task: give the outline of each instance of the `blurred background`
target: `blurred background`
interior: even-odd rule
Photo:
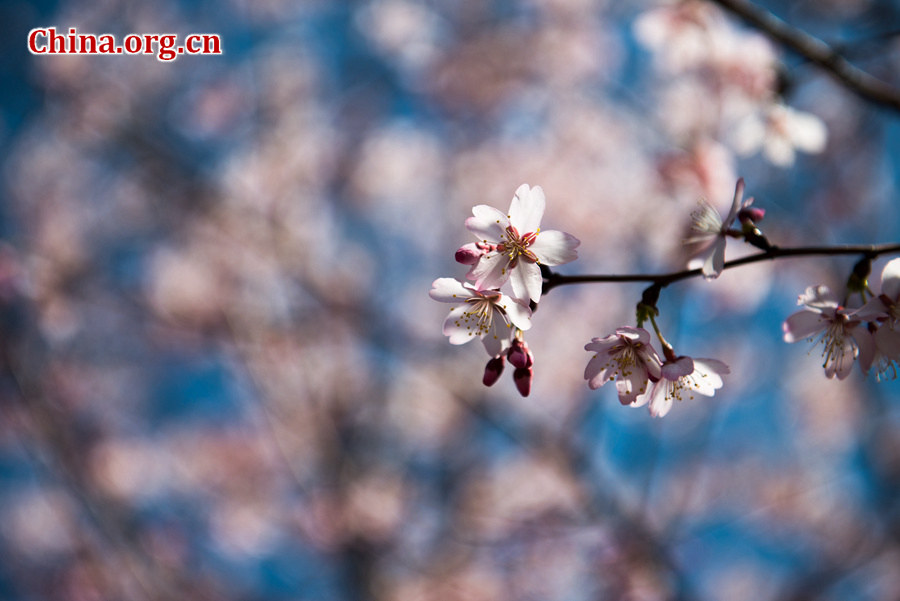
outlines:
[[[532,395],[520,398],[508,373],[490,389],[480,385],[486,354],[479,343],[453,348],[440,331],[448,307],[427,297],[435,277],[465,277],[452,253],[472,238],[462,225],[476,203],[505,209],[519,184],[541,185],[549,198],[542,227],[567,231],[582,240],[579,261],[557,269],[564,274],[681,270],[688,258],[681,243],[698,198],[727,211],[738,175],[766,213],[762,230],[778,245],[896,242],[900,114],[868,104],[825,74],[708,3],[592,0],[285,0],[41,1],[0,3],[0,308],[0,599],[17,600],[474,600],[892,600],[900,597],[900,386],[854,372],[845,382],[825,379],[820,347],[783,344],[780,325],[808,284],[841,289],[857,257],[793,259],[727,271],[716,282],[680,282],[662,292],[659,324],[680,354],[721,359],[733,370],[716,396],[680,402],[663,421],[619,404],[611,386],[590,392],[583,379],[587,341],[633,323],[640,284],[557,287],[542,299],[527,339],[536,361]],[[782,17],[834,45],[863,69],[900,87],[900,3],[878,0],[767,3]],[[217,33],[225,54],[159,62],[152,56],[36,56],[26,50],[29,29],[52,26],[87,33]],[[727,256],[751,252],[732,240]]]

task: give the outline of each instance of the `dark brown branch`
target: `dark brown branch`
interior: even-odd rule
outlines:
[[[784,248],[774,246],[763,252],[728,261],[724,265],[724,269],[732,268],[763,261],[792,257],[811,256],[864,255],[872,259],[883,254],[900,253],[900,242],[878,245],[815,246]],[[582,283],[607,283],[648,282],[662,286],[701,275],[701,268],[661,274],[585,275],[564,275],[551,272],[544,280],[544,293],[557,286]]]
[[[787,23],[771,13],[746,0],[710,0],[714,3],[731,12],[772,39],[817,65],[829,73],[849,90],[866,100],[900,113],[900,90],[884,82],[853,65],[833,48],[821,40]]]

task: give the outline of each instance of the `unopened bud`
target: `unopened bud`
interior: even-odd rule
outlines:
[[[738,214],[739,221],[743,224],[752,224],[760,222],[764,217],[765,213],[765,209],[750,206],[741,209]]]
[[[517,368],[526,368],[531,367],[534,363],[533,356],[528,348],[527,343],[518,339],[514,339],[507,356],[511,364]]]
[[[485,368],[483,379],[483,384],[488,387],[497,382],[503,371],[505,361],[502,355],[501,356],[495,357],[489,360]]]
[[[523,397],[527,397],[530,393],[533,374],[533,371],[531,367],[520,367],[515,370],[513,376],[514,382],[518,391]]]
[[[455,253],[455,259],[458,263],[466,265],[472,265],[478,262],[478,261],[484,253],[475,243],[472,243],[461,246]]]

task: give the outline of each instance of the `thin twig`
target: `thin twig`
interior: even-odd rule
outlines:
[[[784,248],[773,246],[766,251],[725,262],[723,270],[763,261],[792,257],[811,256],[862,255],[873,259],[879,255],[900,252],[900,243],[889,243],[878,245],[852,245],[792,247]],[[582,283],[609,283],[648,282],[662,286],[701,275],[701,268],[661,274],[628,274],[564,275],[552,272],[545,278],[543,292],[545,293],[557,286]]]
[[[821,40],[791,25],[769,12],[746,0],[710,0],[731,12],[772,39],[817,65],[829,73],[849,90],[866,100],[900,113],[900,90],[890,85],[853,65],[836,50]]]

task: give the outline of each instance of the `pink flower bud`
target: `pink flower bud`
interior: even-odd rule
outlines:
[[[738,214],[739,221],[743,224],[760,222],[764,217],[765,213],[765,209],[749,206],[751,207],[746,207],[740,210]]]
[[[478,262],[478,261],[484,253],[484,251],[478,247],[476,243],[472,243],[461,246],[455,253],[455,259],[458,263],[466,265],[473,265]]]
[[[516,387],[519,392],[523,397],[527,397],[530,392],[533,374],[533,371],[531,367],[525,368],[517,368],[514,372],[513,376]]]
[[[502,355],[497,357],[496,357],[489,360],[485,368],[483,379],[483,384],[488,387],[493,385],[499,378],[504,368],[505,361]]]
[[[517,368],[530,368],[534,363],[534,359],[526,343],[518,339],[514,339],[507,356],[511,364]]]

